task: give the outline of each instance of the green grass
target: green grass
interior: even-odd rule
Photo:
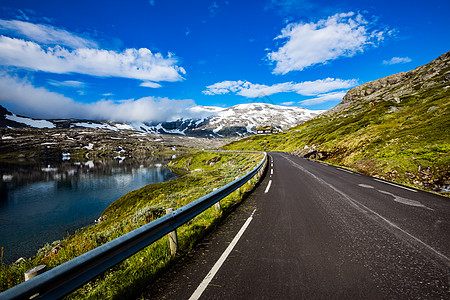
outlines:
[[[23,281],[23,274],[26,270],[43,263],[50,269],[135,229],[165,214],[165,209],[171,207],[176,209],[232,181],[237,177],[243,175],[255,167],[262,159],[262,154],[234,153],[218,153],[201,152],[176,159],[169,164],[173,168],[182,169],[186,175],[167,182],[149,185],[125,195],[114,202],[103,212],[101,222],[95,225],[81,229],[74,234],[48,245],[40,250],[35,257],[26,259],[21,264],[5,266],[2,262],[0,269],[0,291],[5,290]],[[212,207],[178,229],[179,251],[176,257],[171,257],[166,236],[118,265],[112,270],[105,273],[68,296],[69,299],[86,298],[90,299],[107,298],[111,299],[136,298],[145,290],[149,283],[181,256],[189,252],[202,237],[216,226],[221,219],[226,215],[235,203],[239,202],[251,186],[246,184],[243,188],[234,192],[221,201],[222,211],[218,212]]]

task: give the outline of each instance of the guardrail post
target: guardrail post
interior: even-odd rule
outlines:
[[[242,186],[240,186],[237,190],[239,193],[240,195],[242,192]],[[238,180],[239,178],[239,176],[236,176],[235,179]]]
[[[172,257],[173,256],[175,256],[177,251],[178,246],[177,231],[175,230],[168,234],[170,247]],[[166,210],[166,214],[167,214],[171,213],[174,209],[173,208],[169,208],[167,209]]]
[[[220,199],[219,201],[215,203],[214,207],[215,207],[216,212],[220,212],[221,210],[221,206]],[[216,191],[217,189],[218,188],[213,188],[213,191]]]

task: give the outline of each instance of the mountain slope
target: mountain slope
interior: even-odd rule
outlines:
[[[261,103],[252,103],[250,104],[242,104],[227,108],[197,106],[192,109],[200,111],[209,111],[210,115],[201,119],[182,119],[172,122],[145,124],[141,127],[135,123],[131,125],[138,129],[149,132],[160,133],[176,133],[197,136],[240,136],[251,135],[255,133],[258,126],[272,126],[284,130],[290,128],[308,120],[324,112],[308,110],[300,107],[290,107]]]
[[[394,75],[364,84],[349,91],[340,104],[331,110],[311,120],[278,135],[252,137],[227,145],[226,149],[261,150],[272,150],[287,151],[306,157],[316,158],[355,169],[363,173],[427,189],[449,193],[450,183],[450,51],[426,65],[419,67],[414,70]]]
[[[200,115],[204,117],[198,118],[181,119],[171,122],[149,123],[135,122],[127,124],[112,122],[69,119],[65,120],[38,120],[14,115],[0,106],[0,127],[23,127],[46,128],[89,128],[111,130],[115,131],[122,130],[135,130],[149,133],[170,134],[178,134],[190,136],[205,137],[223,137],[251,135],[256,133],[256,127],[261,126],[272,126],[284,130],[311,119],[324,111],[315,111],[309,110],[299,107],[290,107],[274,105],[262,103],[253,103],[237,105],[229,108],[198,106],[190,108],[192,115]]]

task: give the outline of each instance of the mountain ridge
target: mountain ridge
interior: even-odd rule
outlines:
[[[135,130],[148,133],[163,134],[174,134],[199,137],[237,137],[251,135],[256,133],[256,127],[261,126],[272,126],[282,130],[286,130],[310,119],[324,112],[324,111],[314,111],[299,107],[291,107],[262,103],[252,103],[250,104],[241,104],[226,108],[202,106],[195,106],[190,110],[196,110],[205,116],[201,118],[181,118],[175,121],[159,122],[134,122],[124,123],[103,121],[72,119],[34,119],[16,115],[8,111],[5,107],[0,106],[0,127],[10,127],[63,128],[88,128],[118,131],[119,130]]]

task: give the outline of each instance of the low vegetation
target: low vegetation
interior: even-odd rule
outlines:
[[[97,224],[80,230],[60,241],[56,241],[47,245],[39,251],[35,257],[21,260],[15,264],[7,266],[1,264],[0,271],[0,291],[5,290],[23,281],[23,272],[37,265],[44,264],[50,269],[135,229],[165,214],[167,208],[172,207],[176,209],[232,181],[254,168],[262,159],[262,154],[206,152],[201,152],[175,159],[170,163],[170,167],[184,175],[172,181],[149,185],[125,195],[113,203],[104,211]],[[222,211],[217,211],[212,207],[178,229],[179,251],[176,257],[171,257],[167,237],[163,238],[131,257],[103,275],[71,294],[67,298],[136,298],[160,272],[169,266],[179,257],[189,252],[196,243],[220,221],[234,205],[242,199],[245,193],[251,189],[252,185],[246,185],[221,201]],[[253,184],[257,183],[255,178]]]

